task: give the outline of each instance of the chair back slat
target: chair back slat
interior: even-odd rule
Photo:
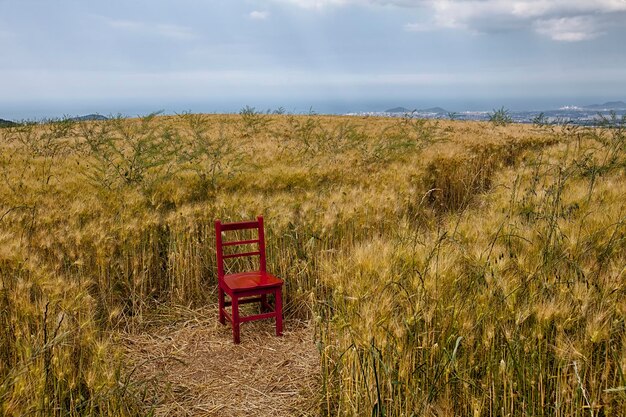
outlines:
[[[227,247],[225,246],[243,245],[256,243],[260,243],[258,239],[252,239],[252,240],[232,241],[228,242],[224,242],[223,241],[222,246]]]
[[[228,223],[223,223],[219,220],[215,220],[216,243],[217,255],[218,279],[223,279],[225,273],[224,266],[224,260],[227,259],[244,257],[259,256],[259,268],[261,272],[266,272],[266,259],[263,220],[263,216],[258,216],[256,221],[247,221]],[[223,232],[232,231],[245,230],[248,229],[257,229],[257,239],[249,239],[230,241],[225,242],[222,236]],[[258,244],[258,251],[253,251],[224,254],[224,247],[244,245],[250,244]]]
[[[260,267],[260,271],[266,272],[266,253],[264,233],[264,225],[262,216],[257,216],[258,228],[259,251],[261,254],[259,259]]]
[[[237,253],[231,254],[227,254],[222,256],[223,258],[224,259],[240,257],[256,256],[261,255],[261,252],[259,251],[255,251],[253,252]]]
[[[247,229],[254,229],[259,227],[258,220],[254,221],[248,221],[228,223],[221,223],[221,230],[224,231],[229,231]]]

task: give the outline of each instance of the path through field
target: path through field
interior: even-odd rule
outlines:
[[[306,323],[286,319],[284,337],[274,337],[274,321],[266,320],[242,324],[241,345],[233,345],[230,327],[218,324],[216,308],[200,312],[195,312],[190,319],[173,324],[154,325],[144,332],[126,335],[124,339],[127,357],[136,368],[132,379],[136,381],[146,381],[146,404],[155,403],[155,416],[300,416],[317,415],[319,372],[319,356],[313,340],[313,328]]]

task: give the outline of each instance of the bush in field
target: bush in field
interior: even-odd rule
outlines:
[[[543,127],[547,125],[548,124],[548,120],[545,114],[546,113],[541,112],[536,116],[532,119],[532,121],[533,125],[537,127]]]
[[[267,127],[269,122],[269,118],[261,112],[257,112],[255,108],[249,106],[245,106],[240,110],[239,114],[241,118],[242,128],[243,134],[246,136],[251,136],[257,134]]]
[[[495,169],[494,162],[484,155],[473,155],[469,157],[445,158],[439,158],[430,162],[426,169],[424,180],[428,193],[427,201],[438,211],[447,212],[465,209],[476,197],[480,193],[487,191],[491,186],[493,173]]]
[[[195,173],[200,181],[200,186],[204,191],[216,189],[221,179],[232,178],[242,167],[245,155],[241,145],[237,146],[232,138],[228,136],[224,126],[220,126],[218,132],[213,132],[213,127],[204,115],[187,113],[180,115],[182,124],[178,133],[183,139],[184,145],[180,150],[179,161],[185,165],[187,169]]]
[[[124,185],[140,185],[148,188],[156,183],[170,178],[177,171],[176,156],[182,146],[181,141],[176,132],[168,126],[156,123],[155,119],[158,113],[154,113],[130,123],[120,117],[108,121],[84,124],[83,133],[88,153],[94,160],[86,174],[94,183],[109,189],[113,187]]]
[[[513,122],[512,118],[509,111],[503,107],[499,108],[501,109],[496,110],[494,109],[493,113],[488,113],[488,121],[497,126],[505,126]]]

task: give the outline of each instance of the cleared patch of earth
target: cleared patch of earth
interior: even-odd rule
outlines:
[[[168,324],[166,319],[147,327],[146,331],[127,334],[122,337],[127,359],[134,367],[131,377],[145,392],[145,404],[153,407],[155,416],[311,416],[319,414],[319,355],[314,342],[314,329],[306,322],[286,319],[283,338],[274,335],[274,320],[265,320],[246,323],[241,326],[241,345],[233,345],[230,325],[222,326],[217,319],[217,308],[210,308],[188,314],[187,320]]]

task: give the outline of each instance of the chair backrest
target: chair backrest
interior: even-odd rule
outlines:
[[[216,243],[218,278],[221,280],[224,276],[224,259],[257,256],[259,256],[259,268],[261,272],[266,272],[266,258],[264,232],[263,217],[259,215],[255,221],[248,221],[229,223],[223,223],[219,220],[215,220]],[[222,232],[244,230],[250,229],[257,229],[257,239],[236,240],[230,241],[224,241]],[[258,244],[258,251],[239,252],[224,254],[224,248],[231,246],[251,245]]]

